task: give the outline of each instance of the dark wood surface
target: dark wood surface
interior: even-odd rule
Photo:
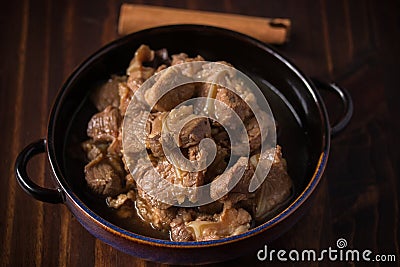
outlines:
[[[398,261],[387,266],[399,265],[399,247],[400,236],[399,208],[400,178],[399,173],[400,125],[399,82],[400,14],[399,1],[327,1],[290,1],[192,0],[188,1],[135,1],[142,3],[211,11],[227,12],[268,17],[287,17],[292,19],[293,27],[290,43],[277,48],[310,76],[314,76],[326,81],[335,81],[349,90],[354,100],[354,115],[350,125],[333,139],[328,165],[315,204],[298,224],[268,247],[275,249],[322,249],[336,246],[337,238],[346,238],[348,246],[362,250],[369,249],[375,254],[395,254]],[[64,205],[46,204],[33,199],[20,189],[14,177],[14,159],[25,145],[46,135],[47,118],[56,94],[63,82],[78,64],[103,45],[118,37],[116,30],[120,1],[45,1],[14,0],[2,2],[0,13],[1,44],[0,73],[0,159],[0,266],[160,266],[124,254],[94,238],[75,219]],[[41,185],[52,186],[48,160],[42,155],[34,159],[29,167],[30,175]],[[256,247],[253,253],[236,260],[219,264],[223,266],[250,266],[267,264],[256,260]],[[304,264],[304,266],[349,265],[361,266],[362,263],[324,261]],[[327,98],[327,105],[332,113],[337,112],[335,99]]]

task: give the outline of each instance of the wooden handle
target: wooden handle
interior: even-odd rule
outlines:
[[[188,10],[160,7],[129,4],[123,4],[120,9],[120,13],[118,29],[118,33],[123,35],[144,29],[154,27],[175,24],[197,24],[213,26],[225,28],[243,33],[258,39],[264,42],[274,44],[282,44],[288,41],[291,25],[291,20],[282,18],[272,18],[255,17],[231,14],[199,11]]]

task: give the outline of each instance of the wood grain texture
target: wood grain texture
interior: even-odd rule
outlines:
[[[222,27],[245,34],[270,44],[283,44],[289,40],[291,23],[289,18],[271,18],[248,16],[218,12],[208,12],[195,10],[179,9],[145,5],[123,4],[120,9],[118,28],[118,34],[125,35],[134,32],[154,27],[158,27],[167,25],[184,24],[197,24],[218,27]]]
[[[354,116],[349,126],[332,141],[330,157],[316,201],[309,211],[291,230],[268,246],[274,249],[322,249],[336,245],[337,238],[345,238],[352,248],[370,249],[377,254],[395,254],[398,261],[387,266],[399,266],[400,220],[399,216],[400,172],[399,166],[400,154],[400,122],[398,118],[400,113],[398,79],[400,38],[398,33],[400,18],[399,1],[355,0],[283,1],[198,0],[182,1],[144,0],[128,2],[134,3],[266,17],[289,17],[293,24],[290,42],[277,48],[307,74],[327,81],[334,80],[349,90],[354,100]],[[0,43],[0,124],[2,128],[0,135],[3,144],[0,148],[0,188],[4,189],[0,196],[0,266],[168,266],[131,257],[95,239],[78,223],[65,206],[37,202],[22,191],[16,182],[14,174],[14,161],[19,151],[27,144],[45,136],[48,115],[59,88],[75,67],[104,44],[117,38],[118,14],[122,1],[13,0],[4,2],[0,11],[0,30],[4,39]],[[49,187],[53,186],[46,157],[42,155],[32,160],[28,171],[36,182]],[[209,266],[265,266],[267,262],[257,262],[256,255],[258,248],[252,253],[236,260]],[[302,262],[299,266],[362,266],[361,262]],[[330,112],[339,110],[334,99],[327,97],[326,101]],[[271,262],[268,266],[283,266],[278,262]],[[380,266],[377,261],[371,266]]]

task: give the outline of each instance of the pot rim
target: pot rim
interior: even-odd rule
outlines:
[[[47,142],[47,151],[49,162],[57,184],[66,195],[73,203],[77,207],[94,222],[107,231],[135,242],[159,246],[175,248],[193,248],[224,245],[257,235],[278,224],[285,220],[301,206],[313,193],[320,181],[326,165],[330,148],[330,140],[331,128],[329,124],[329,118],[323,100],[311,81],[288,59],[267,44],[251,37],[237,32],[217,27],[201,25],[186,24],[184,25],[170,25],[152,28],[133,33],[115,40],[96,51],[77,67],[64,83],[58,93],[56,98],[53,103],[48,121]],[[88,207],[71,189],[63,175],[60,167],[57,161],[53,142],[55,121],[60,111],[61,103],[65,100],[68,89],[74,81],[80,74],[81,71],[87,68],[99,57],[138,36],[158,31],[163,32],[172,30],[193,30],[210,31],[246,42],[259,48],[275,57],[300,79],[304,86],[307,88],[319,110],[321,121],[324,125],[322,136],[322,147],[318,162],[314,172],[310,180],[305,188],[296,199],[291,201],[290,205],[278,214],[264,223],[241,234],[216,240],[206,241],[194,241],[180,242],[160,239],[144,236],[124,229],[104,219]]]

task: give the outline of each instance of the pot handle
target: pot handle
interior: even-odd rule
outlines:
[[[334,136],[338,133],[340,132],[348,125],[351,118],[353,114],[353,102],[350,93],[345,89],[341,87],[334,83],[328,83],[322,82],[312,77],[312,81],[316,88],[328,91],[336,94],[339,96],[342,103],[343,109],[342,115],[338,122],[336,124],[332,125],[331,126],[331,135]]]
[[[44,188],[38,185],[30,179],[27,173],[27,164],[35,155],[46,152],[46,139],[41,139],[37,141],[30,144],[23,149],[18,156],[15,163],[15,174],[18,182],[22,189],[30,195],[36,199],[44,202],[53,203],[63,203],[63,195],[61,189],[52,189]]]

